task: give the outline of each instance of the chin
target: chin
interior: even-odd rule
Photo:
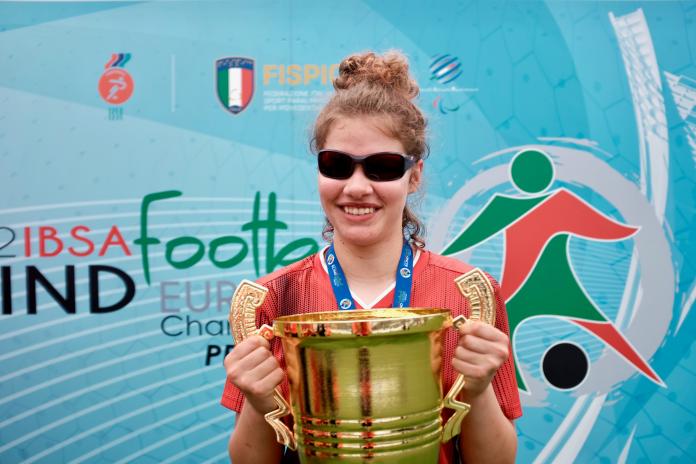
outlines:
[[[344,243],[356,246],[368,246],[380,242],[380,235],[373,233],[366,228],[354,227],[349,228],[340,228],[342,232],[338,232],[338,228],[334,230],[334,239],[338,239],[344,242]]]
[[[342,228],[342,233],[334,233],[334,237],[338,238],[347,244],[360,247],[367,247],[388,241],[393,235],[390,233],[388,234],[383,231],[377,231],[372,228],[366,227],[348,227],[346,228]]]
[[[375,244],[381,241],[377,238],[372,237],[362,234],[344,234],[340,235],[340,239],[345,243],[351,245],[361,247],[367,247]]]

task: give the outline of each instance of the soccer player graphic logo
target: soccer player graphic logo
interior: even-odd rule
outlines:
[[[588,295],[571,266],[568,247],[570,236],[592,240],[613,241],[625,240],[638,233],[639,228],[615,221],[563,187],[549,192],[555,176],[552,160],[542,151],[529,149],[520,152],[513,158],[510,169],[510,177],[513,184],[522,194],[514,196],[495,194],[478,215],[443,251],[444,255],[456,254],[480,243],[499,233],[504,232],[504,253],[501,280],[501,294],[506,303],[513,346],[516,328],[527,319],[537,316],[555,316],[581,327],[602,341],[653,382],[664,385],[661,379]],[[516,372],[519,389],[529,392],[517,362]]]
[[[130,61],[131,53],[119,53],[112,55],[111,59],[105,64],[105,70],[100,78],[98,86],[99,93],[103,100],[112,105],[121,105],[130,99],[133,93],[134,85],[132,77],[123,67]]]

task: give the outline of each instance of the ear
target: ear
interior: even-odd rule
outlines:
[[[423,159],[417,161],[415,165],[411,168],[410,172],[409,183],[409,193],[414,193],[419,190],[422,180],[424,164]]]

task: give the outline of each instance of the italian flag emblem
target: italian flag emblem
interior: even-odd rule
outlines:
[[[237,114],[246,109],[252,99],[254,87],[254,60],[248,58],[236,57],[228,57],[216,60],[216,81],[217,95],[220,102],[226,110],[233,114]]]

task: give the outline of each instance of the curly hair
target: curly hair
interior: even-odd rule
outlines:
[[[334,122],[341,118],[350,118],[360,116],[378,117],[383,123],[382,130],[389,136],[400,141],[407,153],[417,161],[426,158],[429,152],[426,137],[427,122],[423,114],[413,101],[419,95],[419,86],[410,74],[408,60],[400,51],[389,51],[381,55],[367,52],[350,55],[340,63],[337,76],[333,83],[336,92],[323,108],[315,121],[311,143],[311,148],[315,153],[324,148],[326,140]],[[423,236],[426,228],[407,203],[402,216],[402,225],[405,237],[414,245],[421,248],[425,246]],[[327,219],[322,236],[329,241],[333,234],[333,227]]]

